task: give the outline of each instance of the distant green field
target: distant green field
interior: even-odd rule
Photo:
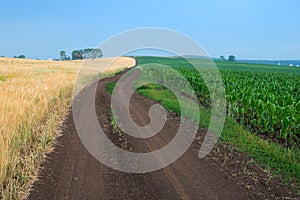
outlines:
[[[219,70],[225,70],[250,71],[267,72],[276,72],[289,73],[293,73],[300,74],[300,67],[292,67],[273,65],[260,64],[242,63],[238,62],[218,61],[214,61]],[[192,65],[182,58],[178,58],[158,57],[137,57],[140,65],[144,64],[153,63],[158,63],[171,66],[174,67],[187,67],[192,66]],[[190,58],[189,61],[192,61],[192,63],[203,63],[207,62],[203,59]]]
[[[296,73],[300,74],[300,68],[294,67],[281,66],[275,65],[257,64],[244,63],[234,62],[218,61],[214,61],[219,69],[230,70],[242,70],[240,71],[246,70],[250,71],[267,72],[273,72],[292,73]]]

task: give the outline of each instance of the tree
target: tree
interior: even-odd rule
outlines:
[[[228,61],[233,62],[237,61],[236,60],[236,57],[234,55],[230,55],[228,58]]]
[[[14,58],[19,58],[23,59],[27,58],[23,55],[19,55],[21,56],[14,56]]]
[[[84,56],[82,50],[73,50],[72,53],[72,60],[79,60],[84,58]]]
[[[103,56],[102,51],[101,49],[95,48],[97,49],[92,49],[94,50],[90,52],[91,56],[90,54],[90,58],[94,59],[97,58],[101,58]]]
[[[220,57],[220,60],[225,61],[226,60],[224,56],[222,54]]]
[[[67,56],[65,51],[63,50],[61,51],[60,52],[60,60],[62,60],[62,61],[67,59]]]
[[[77,50],[73,50],[72,53],[72,60],[87,59],[91,59],[100,58],[104,55],[102,55],[102,50],[97,48],[93,49],[91,48],[87,48],[85,49]]]

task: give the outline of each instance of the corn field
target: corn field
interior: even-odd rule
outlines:
[[[226,93],[227,107],[227,114],[253,133],[268,139],[274,140],[288,146],[296,144],[299,145],[300,133],[300,69],[267,65],[262,66],[249,64],[243,64],[228,62],[216,62],[223,81]],[[192,86],[196,93],[199,101],[203,106],[210,107],[210,92],[202,76],[186,60],[178,58],[169,59],[165,58],[151,58],[141,57],[139,59],[141,64],[157,63],[166,65],[175,69],[181,73],[188,81]],[[167,70],[162,69],[160,74],[152,74],[150,67],[147,73],[158,78],[162,82],[169,81],[177,89],[185,86],[178,80],[173,80],[175,76]],[[210,66],[211,61],[199,60],[194,59],[194,62],[203,67],[202,71],[202,75],[206,73],[206,68]]]

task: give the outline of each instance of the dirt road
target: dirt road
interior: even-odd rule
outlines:
[[[200,129],[197,139],[183,156],[171,165],[161,170],[142,174],[125,173],[110,168],[97,161],[94,157],[90,155],[81,142],[75,128],[71,111],[62,125],[63,134],[57,140],[53,151],[48,155],[46,160],[42,164],[38,179],[34,184],[30,193],[28,199],[198,199],[262,199],[273,198],[276,196],[287,195],[286,191],[280,187],[269,189],[270,185],[264,184],[264,178],[258,178],[258,183],[245,180],[245,176],[233,174],[245,169],[243,164],[234,165],[235,159],[244,159],[244,157],[236,156],[227,165],[224,159],[227,155],[225,148],[220,147],[218,153],[213,153],[206,158],[201,160],[198,158],[199,142],[205,130]],[[114,77],[104,79],[99,82],[97,92],[96,107],[98,119],[106,134],[116,145],[122,146],[126,149],[136,152],[149,152],[158,149],[166,144],[174,137],[174,133],[179,123],[179,116],[173,113],[168,113],[168,119],[166,124],[160,133],[155,136],[148,139],[138,139],[127,135],[119,136],[113,131],[110,118],[110,94],[104,89],[107,83],[118,80],[121,74]],[[149,123],[149,118],[148,114],[149,108],[154,102],[150,100],[135,94],[130,101],[131,105],[130,111],[133,118],[139,125],[145,125]],[[252,167],[251,170],[260,176],[258,170]]]

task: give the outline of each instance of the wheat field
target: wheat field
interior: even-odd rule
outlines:
[[[86,61],[43,61],[23,59],[4,58],[0,58],[0,161],[0,199],[9,199],[22,198],[27,191],[36,174],[40,162],[45,152],[49,151],[51,142],[55,136],[59,133],[58,126],[67,112],[71,102],[73,84],[78,75],[78,72]],[[112,73],[135,64],[135,60],[127,57],[120,57],[118,58],[105,58],[92,61],[94,67],[98,69],[104,69],[109,63],[113,62],[106,71]]]

